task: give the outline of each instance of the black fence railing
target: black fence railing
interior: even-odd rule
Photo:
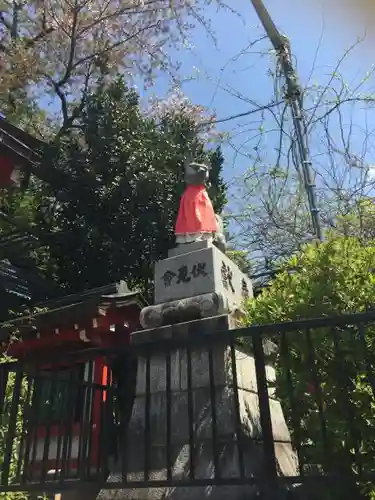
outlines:
[[[94,484],[103,489],[141,489],[202,488],[202,497],[213,497],[224,487],[236,498],[373,499],[375,494],[375,358],[373,344],[375,337],[375,313],[370,313],[253,327],[207,335],[196,330],[194,335],[161,340],[142,336],[122,352],[103,352],[96,349],[56,359],[1,363],[0,368],[0,491],[59,491],[82,488]]]

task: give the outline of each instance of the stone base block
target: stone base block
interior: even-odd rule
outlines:
[[[149,360],[140,355],[138,362],[136,393],[132,414],[122,450],[125,458],[127,481],[144,481],[145,464],[148,464],[149,480],[167,480],[169,471],[173,481],[184,481],[184,486],[174,487],[125,489],[102,491],[99,499],[156,500],[195,500],[206,498],[213,500],[249,500],[258,498],[260,485],[222,486],[193,486],[194,479],[209,481],[215,479],[215,464],[217,476],[224,481],[240,477],[240,456],[243,460],[245,477],[257,479],[262,487],[267,487],[267,468],[264,452],[255,362],[253,356],[220,342],[209,350],[205,347],[177,348],[166,354],[161,343],[160,348]],[[269,363],[266,367],[266,378],[270,382],[268,391],[273,435],[278,471],[281,476],[298,476],[298,462],[291,444],[291,438],[280,403],[277,399],[273,388],[276,375],[273,366]],[[109,482],[119,482],[123,480],[121,463],[117,463],[111,470]],[[139,340],[139,344],[145,343],[153,331],[149,329],[149,334],[139,331]],[[163,330],[173,331],[174,326],[155,330],[157,339]],[[271,499],[282,498],[283,492]],[[213,318],[201,322],[212,323]],[[187,331],[179,324],[177,329]]]
[[[251,280],[223,253],[215,246],[206,244],[202,248],[202,242],[189,244],[190,250],[187,254],[186,249],[178,247],[170,257],[155,264],[155,304],[162,304],[177,300],[213,293],[222,295],[230,305],[232,309],[241,307],[244,299],[253,296]]]
[[[168,258],[190,253],[194,251],[210,248],[213,246],[213,242],[208,240],[201,240],[203,241],[198,241],[186,244],[179,244],[174,248],[169,250],[168,253]]]

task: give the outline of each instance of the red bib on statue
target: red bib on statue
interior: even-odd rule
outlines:
[[[209,233],[217,231],[217,224],[215,215],[211,201],[204,185],[188,185],[181,199],[178,215],[176,223],[175,234],[179,235],[195,233]]]

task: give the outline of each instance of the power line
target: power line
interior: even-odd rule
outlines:
[[[277,102],[273,102],[267,105],[261,106],[255,109],[245,112],[233,115],[231,115],[227,117],[210,121],[204,122],[200,125],[201,127],[213,124],[223,123],[226,122],[243,117],[247,116],[278,106],[284,102],[283,100]]]

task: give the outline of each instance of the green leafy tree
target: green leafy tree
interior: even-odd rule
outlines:
[[[337,218],[336,231],[345,236],[355,236],[359,238],[364,242],[371,241],[375,238],[375,206],[373,198],[363,197],[358,200],[345,215],[342,215]]]
[[[3,0],[1,4],[0,21],[0,103],[4,112],[14,114],[23,102],[48,95],[60,106],[60,123],[64,129],[69,128],[81,113],[87,96],[97,85],[99,76],[110,81],[119,72],[130,78],[139,77],[148,85],[152,84],[155,74],[161,69],[164,74],[176,77],[178,71],[178,65],[169,54],[168,49],[188,42],[191,29],[197,24],[203,27],[212,35],[204,10],[207,5],[215,2],[196,0],[181,0],[177,2],[166,0],[154,0],[148,3],[138,0],[105,1],[101,0],[76,0],[72,2],[64,0],[46,2],[32,1],[26,3]],[[224,3],[219,0],[218,8]]]
[[[164,109],[156,104],[147,114],[141,111],[137,93],[127,88],[121,79],[108,88],[91,95],[75,130],[61,140],[54,156],[45,159],[47,169],[52,165],[56,181],[42,189],[42,202],[36,224],[46,235],[54,234],[50,248],[50,260],[55,266],[55,276],[66,289],[78,291],[124,278],[148,291],[152,284],[154,262],[164,257],[174,241],[174,226],[180,197],[184,189],[183,163],[193,149],[197,160],[210,162],[211,167],[209,191],[216,211],[220,213],[226,201],[226,187],[221,177],[223,158],[220,149],[206,149],[207,138],[199,133],[205,128],[199,124],[201,110],[187,105],[184,100],[178,109],[176,100]]]
[[[346,479],[341,490],[322,493],[318,498],[361,498],[358,490],[371,496],[367,485],[354,480],[353,473],[374,472],[375,447],[373,437],[375,418],[374,400],[365,360],[374,367],[373,346],[375,327],[369,326],[366,331],[367,356],[357,327],[348,327],[341,329],[322,328],[311,330],[310,334],[305,331],[290,332],[284,336],[276,334],[275,339],[280,348],[276,364],[278,376],[277,388],[296,445],[300,450],[300,463],[313,465],[325,471],[337,472]],[[286,262],[284,268],[266,290],[247,305],[246,324],[262,324],[365,311],[373,307],[375,300],[375,248],[373,244],[364,245],[357,237],[343,237],[332,233],[324,244],[310,244]],[[322,431],[322,415],[326,423],[326,447]],[[290,396],[293,385],[294,401]]]
[[[237,250],[233,249],[235,250],[229,250],[227,251],[227,255],[239,268],[242,272],[248,275],[250,275],[252,270],[252,264],[249,258],[248,252],[241,250]]]
[[[7,374],[4,370],[5,378],[1,378],[1,383],[5,383],[4,389],[4,400],[2,401],[0,425],[0,463],[4,464],[7,442],[7,437],[12,420],[12,413],[14,402],[13,395],[16,382],[16,373],[11,371]],[[16,423],[14,431],[14,438],[11,451],[9,475],[9,484],[16,476],[20,466],[22,471],[22,459],[20,463],[19,448],[24,430],[24,423],[23,412],[26,401],[28,389],[27,381],[23,376],[19,381],[19,396],[16,417]],[[13,493],[0,493],[0,500],[27,500],[28,496],[20,491]],[[0,370],[4,369],[5,364],[11,362],[10,358],[4,354],[0,354]]]
[[[241,171],[234,183],[237,189],[232,191],[231,207],[232,231],[236,233],[238,247],[251,252],[255,274],[259,274],[279,265],[282,260],[289,257],[314,238],[314,233],[294,125],[291,114],[290,101],[286,96],[285,77],[275,57],[270,65],[270,58],[259,58],[259,53],[269,53],[270,41],[261,37],[251,45],[258,47],[255,52],[239,52],[238,56],[245,59],[248,65],[270,76],[262,88],[262,103],[269,102],[269,106],[260,113],[252,113],[241,119],[230,140],[236,160],[242,157],[247,164],[246,171]],[[375,131],[365,122],[373,113],[374,94],[370,83],[374,73],[374,67],[359,73],[350,83],[346,77],[346,66],[351,59],[355,60],[360,45],[366,42],[366,36],[355,39],[338,60],[332,60],[332,70],[322,74],[318,61],[320,56],[311,65],[311,70],[298,75],[303,97],[303,111],[306,121],[306,140],[309,147],[313,182],[316,186],[316,195],[321,225],[324,231],[334,229],[339,218],[345,216],[356,208],[359,201],[374,192],[374,151],[372,139]],[[223,85],[222,89],[227,93],[229,99],[241,100],[243,106],[261,104],[253,101],[255,95],[249,96],[240,87]],[[359,130],[357,116],[360,109],[364,117]],[[291,39],[294,67],[299,71],[294,56],[295,45]],[[227,70],[234,62],[229,59],[223,67]],[[233,71],[240,73],[241,69],[233,65]]]

